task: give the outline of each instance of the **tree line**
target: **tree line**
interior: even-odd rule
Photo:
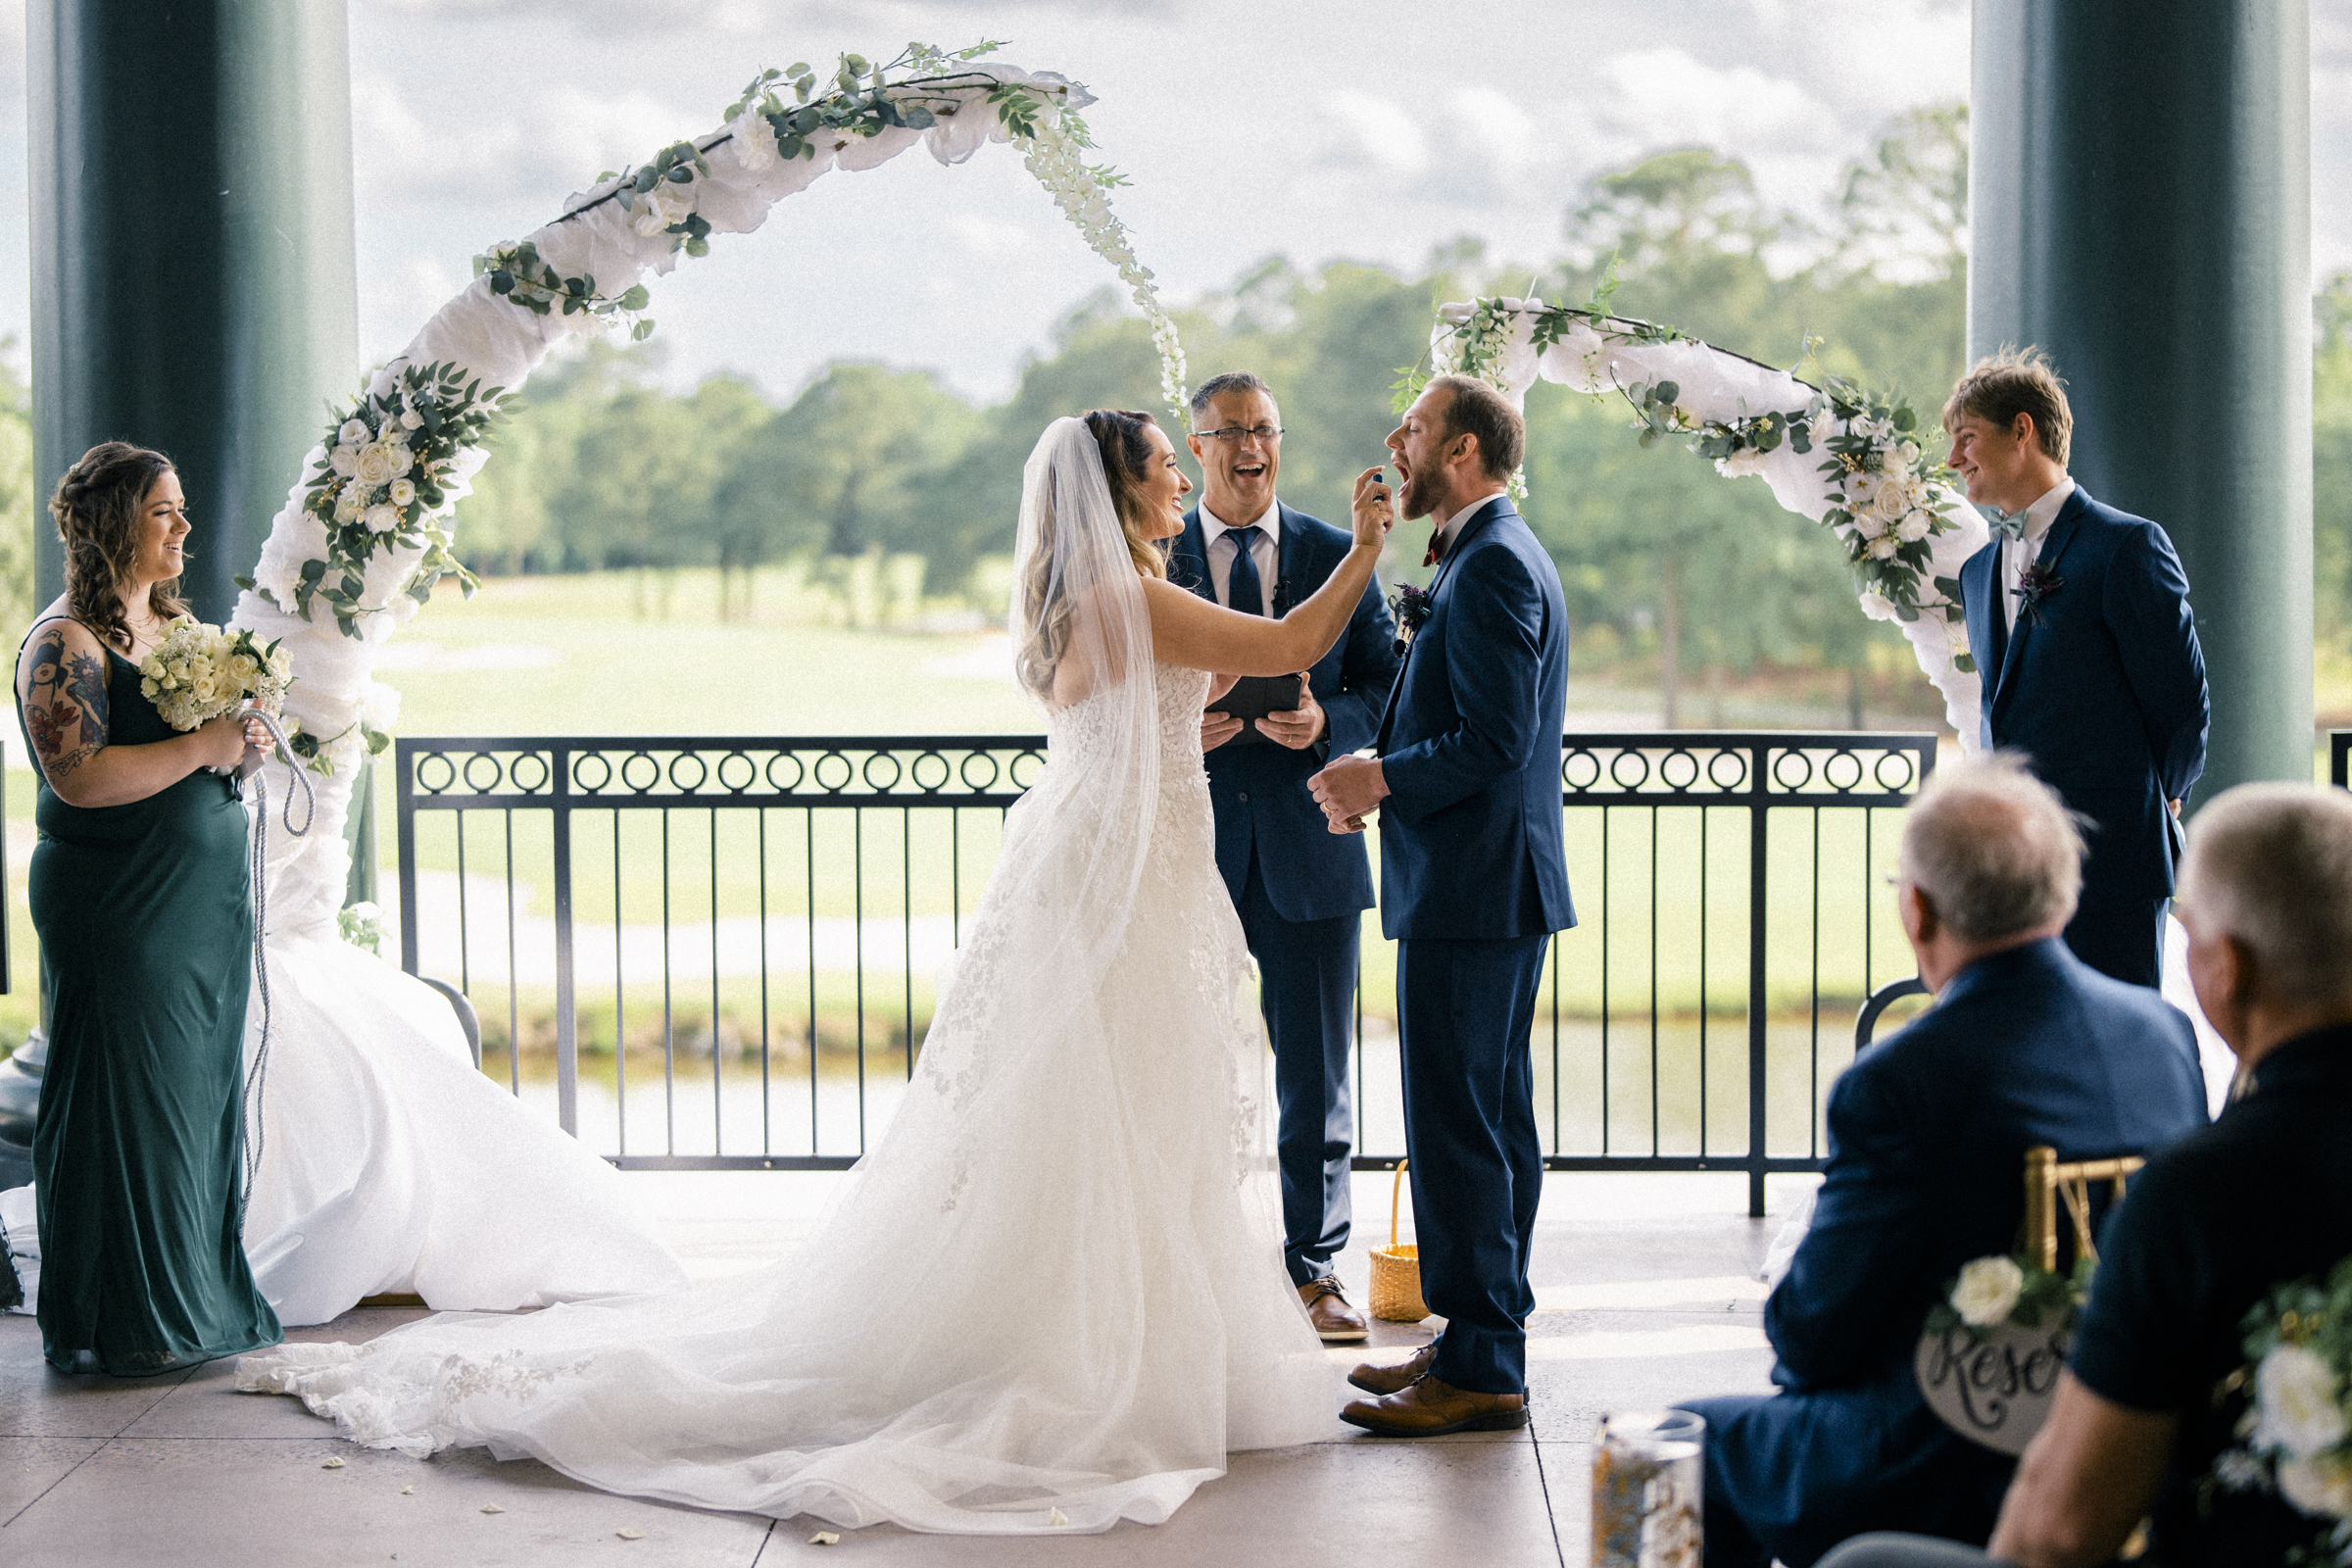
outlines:
[[[1252,368],[1273,385],[1285,424],[1280,491],[1290,505],[1340,520],[1353,473],[1382,459],[1398,370],[1423,359],[1435,304],[1487,291],[1583,302],[1604,290],[1619,313],[1661,320],[1753,358],[1906,393],[1929,424],[1963,363],[1968,137],[1965,108],[1950,105],[1901,116],[1809,216],[1774,208],[1739,160],[1703,146],[1666,151],[1592,179],[1564,220],[1557,254],[1533,266],[1488,257],[1475,240],[1456,241],[1411,270],[1339,261],[1309,271],[1274,257],[1178,315],[1194,375]],[[978,407],[924,371],[865,363],[833,364],[778,408],[745,380],[721,374],[683,394],[659,386],[648,351],[589,342],[543,368],[518,395],[456,531],[466,564],[487,574],[717,566],[719,617],[747,614],[754,567],[790,561],[832,569],[881,557],[919,570],[927,597],[958,596],[999,614],[1024,460],[1052,417],[1101,406],[1157,410],[1157,366],[1146,328],[1107,288],[1060,321],[1004,402]],[[1629,660],[1649,668],[1670,717],[1692,676],[1749,672],[1760,663],[1850,672],[1903,663],[1893,632],[1858,615],[1841,555],[1823,529],[1777,508],[1761,483],[1727,482],[1672,442],[1644,451],[1630,438],[1625,407],[1542,384],[1530,393],[1527,517],[1559,564],[1586,671]],[[2352,661],[2352,273],[2330,280],[2315,300],[2315,586],[2322,652]],[[0,589],[14,626],[29,608],[29,451],[22,378],[0,374]]]

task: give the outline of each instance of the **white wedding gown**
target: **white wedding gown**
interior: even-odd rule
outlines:
[[[1164,1519],[1235,1450],[1313,1442],[1335,1432],[1336,1377],[1283,1271],[1262,1112],[1265,1049],[1244,988],[1250,971],[1243,934],[1213,860],[1211,814],[1198,738],[1207,676],[1158,665],[1146,694],[1117,688],[1051,714],[1051,763],[1008,818],[1002,858],[942,998],[907,1097],[816,1239],[771,1267],[673,1296],[561,1305],[527,1318],[438,1316],[364,1345],[290,1345],[240,1361],[240,1389],[297,1395],[357,1443],[420,1454],[459,1445],[535,1457],[596,1488],[723,1509],[965,1534],[1086,1532]],[[1138,698],[1156,712],[1156,739],[1121,735]],[[1105,877],[1138,833],[1126,885]],[[1121,753],[1157,750],[1139,771]]]

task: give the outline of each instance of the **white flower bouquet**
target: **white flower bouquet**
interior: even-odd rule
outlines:
[[[2235,1491],[2275,1491],[2300,1512],[2326,1521],[2301,1558],[2304,1562],[2352,1565],[2352,1258],[2335,1266],[2324,1285],[2310,1278],[2276,1290],[2249,1313],[2243,1324],[2247,1365],[2223,1384],[2223,1395],[2252,1385],[2252,1398],[2236,1429],[2239,1443],[2219,1457],[2210,1481]]]
[[[263,646],[249,630],[228,631],[182,615],[171,622],[161,643],[140,662],[141,690],[173,728],[190,732],[213,719],[230,713],[248,702],[274,716],[282,713],[283,696],[294,679],[288,660],[275,641]]]

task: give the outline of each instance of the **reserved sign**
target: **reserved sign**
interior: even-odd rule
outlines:
[[[1926,1403],[1946,1426],[1978,1445],[2014,1457],[2021,1453],[2048,1415],[2072,1334],[2054,1327],[2028,1328],[2006,1322],[1978,1332],[1959,1324],[1942,1333],[1924,1333],[1915,1351],[1915,1375]]]

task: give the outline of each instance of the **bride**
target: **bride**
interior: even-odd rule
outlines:
[[[971,1535],[1086,1532],[1163,1520],[1236,1449],[1302,1444],[1333,1431],[1334,1376],[1282,1267],[1261,1142],[1263,1056],[1242,933],[1215,866],[1198,715],[1234,676],[1307,668],[1340,637],[1372,573],[1392,511],[1376,468],[1356,481],[1352,550],[1323,588],[1279,621],[1228,612],[1166,582],[1163,552],[1191,486],[1151,416],[1102,410],[1049,425],[1027,465],[1016,558],[1015,651],[1018,679],[1048,714],[1051,761],[1008,819],[1001,857],[896,1117],[812,1243],[765,1270],[672,1295],[560,1305],[524,1319],[450,1313],[357,1346],[292,1344],[239,1362],[239,1389],[296,1395],[355,1442],[419,1455],[458,1445],[530,1455],[597,1488],[730,1510]]]

